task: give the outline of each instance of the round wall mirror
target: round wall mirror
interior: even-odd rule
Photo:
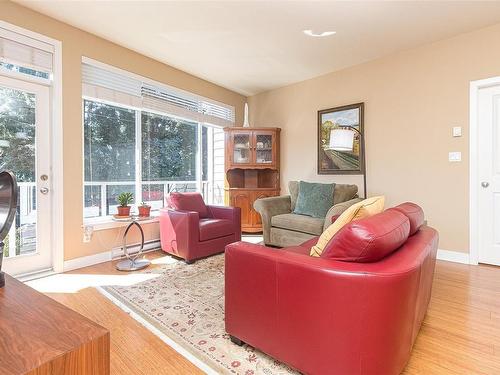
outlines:
[[[12,172],[8,171],[0,172],[0,242],[2,242],[8,234],[15,217],[17,206],[17,185],[16,180]]]

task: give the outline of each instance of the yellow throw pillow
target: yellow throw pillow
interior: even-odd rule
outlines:
[[[366,199],[351,206],[342,213],[322,234],[318,240],[317,244],[311,248],[310,256],[320,257],[324,249],[328,243],[339,230],[345,225],[352,221],[371,216],[382,212],[384,208],[385,198],[384,196],[377,196]]]

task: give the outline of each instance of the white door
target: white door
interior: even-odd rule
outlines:
[[[496,265],[500,265],[500,86],[494,86],[478,90],[478,169],[479,203],[478,207],[479,217],[478,233],[479,249],[479,262]]]
[[[43,85],[32,83],[17,79],[0,76],[0,170],[11,170],[16,176],[18,183],[18,202],[16,218],[5,241],[4,258],[2,270],[12,275],[18,275],[40,271],[52,268],[51,228],[50,151],[50,103],[49,88]]]

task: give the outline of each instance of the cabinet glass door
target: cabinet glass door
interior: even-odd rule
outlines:
[[[255,142],[256,158],[255,162],[258,164],[273,164],[273,134],[269,133],[256,133],[255,138]]]
[[[247,164],[251,162],[251,139],[250,132],[246,133],[233,133],[233,164]]]

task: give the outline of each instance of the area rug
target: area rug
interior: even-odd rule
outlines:
[[[153,268],[144,273],[154,274],[159,276],[131,286],[101,286],[100,291],[142,324],[207,373],[252,375],[263,374],[267,375],[298,374],[297,372],[248,345],[238,346],[232,343],[224,328],[224,255],[217,255],[189,265],[179,261]]]

